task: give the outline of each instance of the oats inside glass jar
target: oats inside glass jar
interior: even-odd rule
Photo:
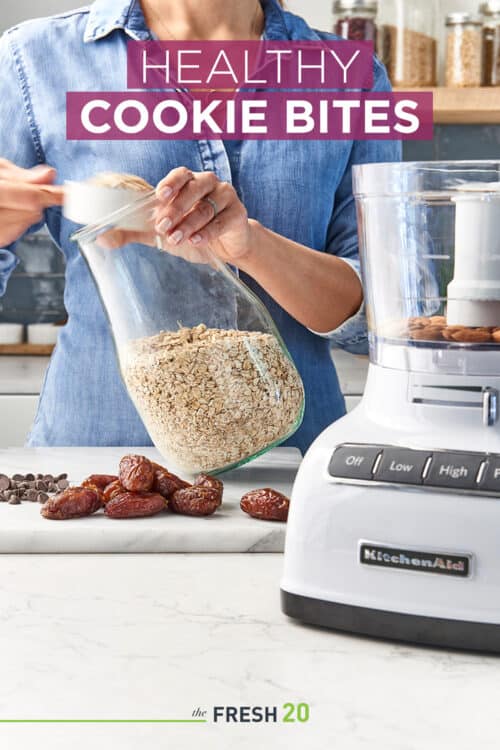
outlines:
[[[130,394],[155,444],[169,464],[190,472],[220,470],[239,463],[284,440],[296,430],[303,416],[304,388],[294,366],[275,336],[266,333],[234,330],[210,329],[203,325],[132,341],[120,352],[124,379]]]

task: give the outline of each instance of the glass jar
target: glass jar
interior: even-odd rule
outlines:
[[[334,21],[333,32],[339,36],[352,41],[368,41],[373,42],[376,46],[377,36],[377,30],[375,21],[378,10],[378,0],[336,0],[333,4]]]
[[[482,82],[484,86],[500,86],[500,0],[490,0],[490,2],[486,2],[481,5],[480,9],[483,19],[483,75]]]
[[[172,250],[155,232],[156,193],[150,192],[96,224],[84,228],[74,236],[94,278],[110,323],[123,380],[153,442],[162,454],[169,468],[186,473],[219,472],[242,464],[284,441],[301,425],[304,408],[304,393],[300,376],[268,312],[261,302],[239,279],[235,273],[209,250],[198,250],[188,243]]]
[[[436,24],[436,0],[420,0],[413,2],[406,0],[381,0],[379,5],[378,28],[379,39],[378,51],[386,67],[392,84],[396,87],[432,87],[437,85],[437,47]]]
[[[446,18],[447,33],[446,54],[446,71],[445,78],[447,87],[476,87],[481,85],[482,79],[482,24],[480,19],[472,14],[465,13],[451,13]]]
[[[498,374],[500,345],[500,161],[477,161],[473,162],[426,162],[358,165],[353,168],[353,188],[358,210],[360,247],[366,282],[365,288],[371,360],[385,367],[428,373],[443,372],[456,375],[483,375]]]

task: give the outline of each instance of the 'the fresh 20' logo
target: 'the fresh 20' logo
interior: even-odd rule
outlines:
[[[296,703],[288,702],[282,705],[281,712],[277,706],[213,706],[213,723],[277,723],[281,722],[286,723],[308,723],[310,716],[310,706],[306,703]]]

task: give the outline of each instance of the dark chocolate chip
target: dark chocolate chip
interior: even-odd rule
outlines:
[[[10,488],[11,484],[9,477],[5,475],[1,474],[0,475],[0,491],[6,490]]]
[[[46,492],[47,488],[47,483],[41,480],[37,480],[35,483],[35,489],[36,489],[42,492]]]
[[[48,486],[47,491],[50,493],[54,493],[58,492],[58,488],[56,484],[52,483],[50,484],[48,484]]]
[[[68,478],[68,474],[66,473],[62,473],[56,477],[56,481],[59,482],[60,480],[64,480]]]
[[[12,478],[13,481],[16,482],[23,482],[25,478],[24,475],[18,474],[14,474]]]
[[[54,479],[53,475],[49,474],[43,476],[43,480],[49,483],[51,483],[55,480]]]
[[[43,474],[39,473],[36,474],[36,479],[38,480],[42,480],[44,476]]]
[[[25,479],[27,482],[31,482],[35,480],[35,475],[31,473],[29,473],[25,475]]]
[[[15,495],[11,495],[8,501],[9,504],[16,505],[21,504],[21,502],[19,498]]]
[[[37,497],[38,493],[36,489],[29,489],[25,494],[25,498],[28,500],[32,501],[37,499]]]
[[[57,482],[57,486],[59,490],[63,490],[68,488],[70,483],[69,482],[67,479],[62,479]]]
[[[41,492],[37,494],[37,499],[39,503],[44,503],[48,501],[49,497],[48,495],[42,492]]]

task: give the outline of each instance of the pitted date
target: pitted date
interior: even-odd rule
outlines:
[[[111,484],[118,481],[118,476],[114,475],[91,475],[83,481],[81,486],[87,488],[92,488],[94,487],[102,491],[103,491]]]
[[[155,470],[152,462],[144,456],[134,455],[129,455],[122,458],[119,468],[119,479],[122,485],[127,491],[135,493],[140,492],[149,492],[153,485],[155,477]]]
[[[213,514],[220,505],[220,494],[218,490],[209,487],[197,486],[190,486],[176,491],[171,498],[169,504],[169,508],[176,514],[191,516],[208,516]]]
[[[190,486],[188,482],[186,482],[166,469],[157,464],[153,463],[155,474],[152,491],[159,494],[168,499],[172,496],[175,491]]]
[[[104,504],[108,503],[111,500],[117,495],[122,494],[126,492],[119,479],[118,479],[106,487],[103,492],[103,500]]]
[[[160,513],[166,509],[167,505],[166,499],[161,495],[157,493],[142,493],[124,492],[113,497],[105,506],[105,514],[109,517],[115,519],[121,519],[151,517]]]
[[[103,502],[102,493],[96,488],[73,487],[67,489],[55,496],[49,499],[41,508],[41,513],[43,517],[52,520],[67,520],[89,516],[93,514],[102,507]]]
[[[240,506],[243,511],[252,517],[258,519],[265,520],[287,522],[288,516],[290,501],[286,496],[279,492],[270,488],[265,488],[250,491],[241,498]]]
[[[197,487],[206,487],[215,490],[219,493],[219,505],[221,505],[223,496],[224,485],[221,480],[213,476],[206,474],[202,473],[195,479],[194,486]]]

